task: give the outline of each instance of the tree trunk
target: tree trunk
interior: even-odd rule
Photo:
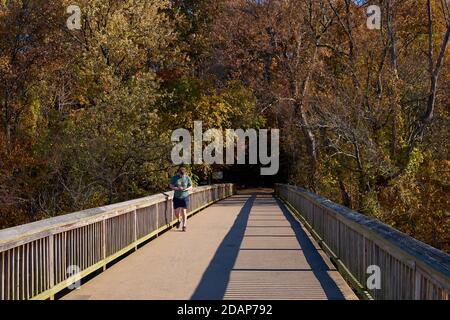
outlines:
[[[347,190],[345,185],[340,177],[339,178],[339,187],[341,191],[342,204],[347,207],[351,209],[352,209],[352,203],[351,198]]]
[[[308,178],[310,186],[314,192],[316,190],[316,182],[317,164],[318,156],[317,145],[316,141],[315,136],[311,129],[305,112],[303,104],[300,102],[295,102],[296,117],[298,117],[301,129],[305,139],[309,157],[310,161],[311,161],[310,166],[311,171]]]

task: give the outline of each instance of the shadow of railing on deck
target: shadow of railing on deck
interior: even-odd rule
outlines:
[[[311,268],[311,270],[320,283],[328,299],[333,300],[340,300],[345,299],[343,294],[329,274],[330,268],[326,264],[313,244],[305,232],[301,227],[299,223],[290,213],[279,199],[276,200],[283,213],[291,225],[297,239],[302,249],[306,259]]]
[[[250,213],[256,198],[256,194],[251,195],[239,195],[216,204],[216,206],[227,206],[231,204],[235,205],[240,202],[244,202],[247,199],[230,230],[221,243],[195,291],[191,298],[194,300],[220,300],[224,298],[230,279],[231,272],[240,270],[234,268],[241,246],[246,231]],[[328,273],[330,269],[324,261],[305,232],[297,221],[291,215],[280,201],[276,200],[294,233],[293,235],[247,235],[247,237],[262,237],[266,238],[271,237],[281,238],[286,237],[295,237],[299,243],[304,254],[310,269],[289,269],[285,270],[281,269],[268,270],[264,269],[255,269],[255,271],[297,271],[301,272],[308,271],[312,271],[314,275],[318,280],[327,298],[335,300],[345,299],[343,294]],[[258,198],[258,207],[268,205],[273,205],[273,201],[267,201]],[[268,215],[264,213],[265,221],[279,221],[279,219],[267,219]],[[258,217],[259,213],[253,213],[252,216]]]
[[[222,300],[225,294],[231,273],[238,255],[247,225],[250,212],[256,197],[255,195],[250,196],[236,196],[230,200],[224,200],[219,205],[225,205],[228,201],[237,202],[247,200],[238,215],[233,225],[221,243],[203,276],[191,299],[196,300]]]

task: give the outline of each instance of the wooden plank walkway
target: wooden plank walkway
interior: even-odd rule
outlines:
[[[296,219],[292,217],[282,204],[271,195],[257,193],[236,195],[207,208],[190,219],[187,232],[172,230],[149,243],[75,290],[66,295],[63,299],[202,299],[208,300],[213,299],[356,299],[355,295],[319,247]]]

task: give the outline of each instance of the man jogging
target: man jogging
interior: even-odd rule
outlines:
[[[177,228],[180,228],[180,215],[182,218],[182,230],[186,232],[187,224],[187,211],[189,204],[189,192],[192,188],[192,182],[190,178],[186,173],[186,168],[180,167],[177,174],[171,179],[170,186],[171,189],[174,190],[174,196],[173,203],[176,217],[178,221],[176,225]]]

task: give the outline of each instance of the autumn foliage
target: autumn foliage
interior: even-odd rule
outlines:
[[[206,128],[281,128],[281,172],[279,181],[303,186],[362,213],[377,218],[414,237],[446,251],[450,250],[449,185],[449,63],[447,47],[450,21],[448,3],[443,0],[384,0],[364,1],[342,0],[173,0],[76,0],[82,12],[81,30],[68,30],[66,8],[73,2],[65,0],[13,0],[0,3],[0,229],[69,212],[134,198],[165,189],[173,167],[170,158],[170,137],[172,130],[182,127],[190,129],[194,120],[201,120]],[[366,8],[370,3],[381,7],[381,30],[367,29]],[[200,179],[208,176],[213,168],[206,166],[193,167],[194,177]]]

